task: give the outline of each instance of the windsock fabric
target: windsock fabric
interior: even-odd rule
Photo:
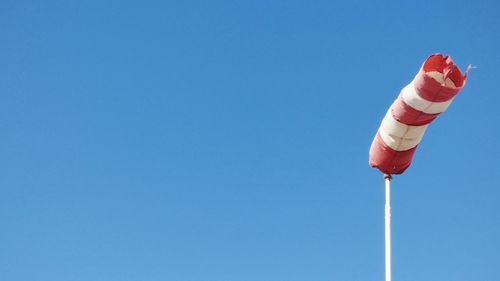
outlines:
[[[412,82],[402,89],[401,93],[388,110],[372,143],[369,154],[369,164],[386,174],[401,174],[410,166],[414,153],[424,134],[427,127],[438,115],[446,110],[456,95],[464,86],[467,75],[462,73],[449,56],[444,56],[440,54],[434,54],[427,59]]]

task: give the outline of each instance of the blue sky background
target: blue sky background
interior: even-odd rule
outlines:
[[[393,180],[393,280],[500,280],[500,232],[499,125],[500,1],[414,1],[341,1],[4,1],[0,2],[0,277],[1,281],[28,280],[104,280],[239,281],[384,280],[383,177],[368,165],[368,148],[386,110],[403,86],[410,82],[427,56],[436,52],[449,53],[463,70],[470,63],[479,68],[471,70],[468,83],[449,109],[430,126],[409,170]]]

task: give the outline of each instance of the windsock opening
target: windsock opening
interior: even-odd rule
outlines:
[[[422,68],[425,73],[429,76],[433,78],[442,85],[452,88],[458,88],[463,87],[464,83],[466,79],[466,75],[462,73],[458,67],[453,61],[450,56],[444,56],[440,54],[434,54],[429,57],[424,63]]]

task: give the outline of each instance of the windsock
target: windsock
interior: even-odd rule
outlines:
[[[440,54],[432,54],[423,64],[420,70],[411,83],[402,89],[398,97],[390,107],[381,124],[371,146],[369,154],[369,164],[386,174],[402,174],[410,165],[415,151],[423,136],[428,125],[441,113],[445,111],[465,84],[467,73],[470,68],[470,65],[464,75],[449,56],[444,56]]]

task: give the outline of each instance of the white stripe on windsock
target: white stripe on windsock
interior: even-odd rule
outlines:
[[[429,114],[436,114],[444,112],[448,107],[452,103],[453,99],[443,102],[432,102],[425,99],[419,96],[416,91],[413,82],[409,84],[401,90],[401,96],[404,102],[408,105],[415,109],[423,112]]]
[[[397,151],[404,151],[413,148],[419,144],[423,136],[428,125],[418,126],[413,126],[404,124],[396,120],[392,115],[390,110],[389,110],[382,121],[379,131],[381,137],[385,144],[391,148]]]

